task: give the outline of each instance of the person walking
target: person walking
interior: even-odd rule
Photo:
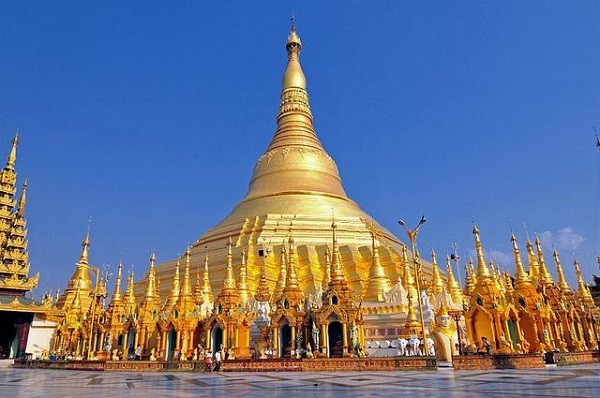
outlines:
[[[214,370],[217,372],[220,370],[222,358],[222,352],[220,351],[216,351],[215,354],[215,366]]]
[[[136,361],[142,360],[141,359],[142,355],[142,349],[141,345],[138,345],[135,350],[135,357],[134,357]]]

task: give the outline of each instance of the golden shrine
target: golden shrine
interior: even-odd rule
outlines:
[[[407,355],[430,354],[449,362],[455,355],[483,350],[484,336],[491,353],[537,353],[556,349],[564,352],[596,349],[600,315],[577,264],[578,287],[574,292],[565,280],[558,253],[553,253],[558,277],[556,283],[548,270],[539,240],[527,244],[528,272],[524,266],[515,235],[511,239],[516,264],[513,276],[486,260],[478,228],[473,229],[478,264],[468,261],[464,290],[454,276],[451,259],[446,257],[446,272],[441,272],[434,251],[430,262],[422,260],[416,245],[416,230],[406,229],[411,244],[410,248],[374,220],[346,195],[335,162],[326,152],[315,133],[305,77],[300,64],[301,41],[293,24],[286,45],[288,58],[283,80],[275,133],[265,153],[256,162],[246,197],[219,223],[190,246],[180,258],[157,264],[154,252],[145,279],[134,282],[133,272],[128,275],[124,294],[122,268],[119,263],[114,292],[107,305],[106,277],[97,271],[93,282],[89,260],[90,235],[86,235],[79,261],[64,293],[57,299],[54,309],[66,313],[52,340],[51,351],[72,353],[75,358],[125,360],[139,347],[145,360],[200,360],[204,349],[213,353],[223,347],[229,351],[229,359],[362,357],[369,349],[386,348],[395,342],[403,351],[408,339],[419,342],[424,349],[407,349]]]

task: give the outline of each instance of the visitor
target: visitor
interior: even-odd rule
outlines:
[[[492,353],[492,347],[490,343],[488,341],[486,337],[482,337],[482,346],[480,351],[485,351],[484,353],[488,355],[491,355]]]
[[[209,350],[206,350],[205,353],[204,359],[205,367],[205,371],[208,372],[212,372],[212,357]]]
[[[137,361],[141,360],[142,354],[142,349],[141,345],[138,345],[135,350],[134,353],[134,359]]]
[[[217,373],[220,370],[222,357],[222,352],[220,351],[216,351],[215,354],[215,365],[214,369]]]

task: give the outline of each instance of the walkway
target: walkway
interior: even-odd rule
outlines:
[[[536,397],[569,398],[598,397],[600,382],[600,364],[559,368],[553,367],[536,370],[459,371],[446,368],[437,371],[419,372],[413,371],[401,372],[271,373],[140,373],[94,372],[57,370],[0,369],[0,397],[38,398],[125,397],[225,397],[229,398],[280,397],[290,398],[295,396],[329,398],[349,396],[356,397],[387,397],[405,395],[416,398],[425,397],[463,398],[474,397]]]

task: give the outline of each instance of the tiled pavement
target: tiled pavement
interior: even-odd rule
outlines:
[[[467,371],[454,371],[450,369],[441,369],[437,371],[379,372],[252,373],[133,373],[22,369],[0,369],[0,397],[30,398],[111,397],[225,397],[229,398],[278,397],[309,397],[330,398],[346,396],[359,397],[389,397],[405,395],[416,398],[425,397],[526,397],[579,398],[600,396],[600,365],[581,366],[532,370]]]

